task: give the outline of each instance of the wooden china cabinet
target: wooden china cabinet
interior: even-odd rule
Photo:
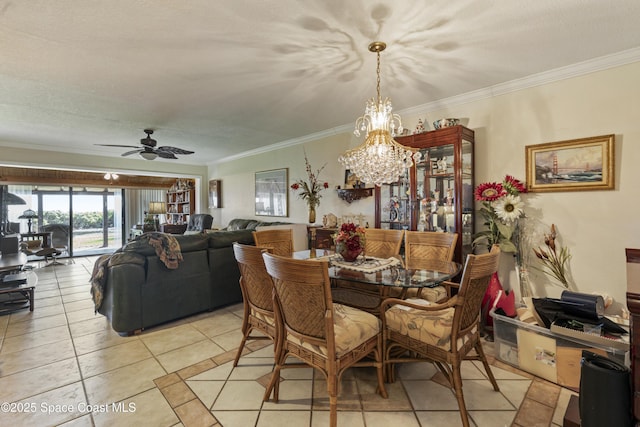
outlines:
[[[421,159],[396,182],[375,188],[375,224],[376,228],[453,232],[459,234],[454,260],[462,263],[467,254],[471,253],[472,236],[474,232],[474,131],[463,126],[459,125],[414,135],[395,138],[398,143],[417,150],[422,154]]]

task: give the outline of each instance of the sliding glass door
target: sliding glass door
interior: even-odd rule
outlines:
[[[14,190],[19,192],[28,204],[23,209],[29,208],[36,212],[37,218],[32,219],[32,232],[52,232],[53,246],[66,248],[62,256],[81,256],[110,253],[123,245],[122,190],[109,188],[65,187],[41,186],[15,186]],[[26,223],[20,225],[20,231],[24,233],[28,232]]]
[[[122,234],[122,195],[120,189],[109,189],[87,188],[79,189],[74,187],[71,193],[72,218],[72,243],[74,255],[79,256],[112,252],[123,245]]]

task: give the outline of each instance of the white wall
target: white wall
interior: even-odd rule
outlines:
[[[615,163],[615,191],[601,191],[538,193],[525,195],[527,216],[547,227],[554,222],[559,230],[559,242],[571,250],[570,270],[576,289],[582,292],[607,292],[618,303],[609,310],[615,312],[625,301],[626,286],[625,247],[640,248],[640,224],[637,213],[640,206],[638,187],[640,177],[640,62],[445,108],[402,117],[406,126],[412,130],[420,117],[429,123],[441,117],[459,117],[464,125],[476,131],[475,184],[487,181],[500,181],[507,173],[525,180],[525,146],[607,134],[616,134]],[[255,171],[289,167],[289,183],[299,178],[305,179],[303,146],[315,170],[328,161],[321,178],[328,181],[332,189],[343,183],[344,169],[337,161],[338,154],[359,143],[346,133],[268,153],[210,166],[209,179],[222,179],[223,209],[212,210],[217,224],[223,226],[236,217],[253,218],[254,176]],[[373,198],[357,201],[350,205],[343,201],[331,190],[324,193],[318,212],[318,223],[328,211],[340,215],[350,213],[364,213],[373,225]],[[545,276],[532,271],[531,276],[537,296],[558,297],[562,289],[551,284]],[[306,204],[290,191],[288,222],[307,222]],[[507,277],[505,286],[514,286],[513,277]],[[259,217],[268,220],[277,218]]]

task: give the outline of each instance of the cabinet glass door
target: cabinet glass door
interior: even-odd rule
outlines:
[[[387,229],[410,229],[411,223],[410,181],[407,173],[396,182],[391,184],[385,184],[381,185],[380,190],[381,217],[380,228]]]
[[[455,217],[454,193],[456,195],[454,167],[454,144],[445,145],[421,149],[422,159],[416,166],[416,188],[417,204],[419,208],[417,229],[421,231],[444,231],[453,233],[457,232]]]
[[[473,142],[462,139],[462,148],[462,236],[463,254],[466,258],[466,254],[472,253],[472,236],[474,232],[474,203],[473,160]]]

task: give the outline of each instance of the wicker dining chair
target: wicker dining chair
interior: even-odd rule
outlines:
[[[293,233],[292,229],[271,229],[267,230],[253,231],[253,236],[255,245],[272,249],[272,253],[278,255],[291,257],[293,252]]]
[[[434,269],[442,261],[452,261],[458,237],[457,233],[435,232],[405,231],[405,265],[407,269]],[[406,291],[406,298],[417,297],[423,298],[432,302],[438,302],[450,297],[450,287],[441,286],[437,286],[432,288],[413,288]]]
[[[262,254],[271,249],[234,243],[233,248],[235,257],[237,261],[241,276],[239,281],[243,299],[244,310],[242,328],[243,338],[237,351],[233,366],[236,368],[247,340],[262,340],[269,339],[273,341],[277,352],[277,339],[278,333],[273,306],[273,285],[271,277],[266,270]],[[251,336],[254,330],[262,333],[262,335]]]
[[[488,377],[495,391],[500,390],[488,363],[480,341],[480,318],[482,300],[492,276],[498,269],[500,250],[496,244],[489,253],[478,255],[468,255],[457,294],[441,304],[434,304],[422,299],[403,299],[390,298],[384,301],[382,306],[385,311],[383,322],[385,354],[385,370],[388,379],[393,382],[395,364],[403,362],[414,362],[427,361],[435,363],[436,367],[444,374],[458,401],[463,426],[468,427],[469,423],[463,394],[461,374],[461,364],[463,360],[477,360],[482,362]]]
[[[364,310],[377,315],[379,314],[380,304],[386,295],[388,288],[380,285],[364,284],[352,281],[338,280],[334,280],[332,291],[333,301],[335,302],[347,305]],[[365,244],[364,255],[380,258],[388,258],[395,257],[399,258],[405,230],[378,229],[370,228],[365,231]]]
[[[337,426],[337,403],[340,380],[346,369],[353,366],[373,366],[377,369],[378,391],[383,397],[387,397],[383,379],[382,344],[380,320],[372,314],[351,307],[332,303],[327,261],[300,260],[264,253],[263,256],[268,273],[272,276],[275,290],[274,300],[276,317],[276,323],[280,322],[284,325],[284,329],[279,352],[276,356],[276,366],[267,389],[267,397],[273,392],[274,401],[278,402],[280,379],[280,372],[289,356],[293,356],[310,366],[319,369],[326,377],[330,411],[330,426]],[[373,355],[373,360],[365,358],[369,355]]]
[[[399,256],[405,232],[403,229],[399,230],[367,228],[365,234],[365,255],[382,258],[388,258],[396,256]]]

